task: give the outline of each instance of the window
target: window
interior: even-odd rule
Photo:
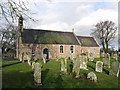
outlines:
[[[60,53],[64,53],[63,48],[63,46],[60,46]]]
[[[81,53],[83,53],[83,50],[81,48]]]
[[[71,46],[70,49],[71,53],[73,53],[73,46]]]

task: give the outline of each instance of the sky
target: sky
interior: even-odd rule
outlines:
[[[48,30],[63,31],[69,31],[71,32],[73,28],[76,35],[86,36],[90,36],[91,30],[92,29],[94,28],[94,25],[101,21],[110,20],[114,22],[115,22],[116,25],[118,25],[118,0],[81,0],[29,0],[29,2],[25,1],[27,0],[24,1],[27,2],[27,6],[31,12],[35,14],[27,14],[29,15],[33,18],[39,21],[33,22],[27,19],[24,22],[24,26],[25,28],[42,29]],[[117,49],[118,45],[117,47],[117,39],[113,42],[116,42],[116,43],[112,43],[115,48]],[[15,0],[17,1],[19,0]]]

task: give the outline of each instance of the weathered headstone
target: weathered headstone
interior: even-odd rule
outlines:
[[[102,52],[101,54],[101,58],[104,58],[105,56],[105,52]]]
[[[67,58],[62,58],[60,59],[61,63],[61,71],[64,71],[62,72],[67,73]]]
[[[90,72],[89,74],[88,72],[87,79],[93,80],[91,81],[97,82],[97,77],[95,73],[94,72]]]
[[[103,67],[103,63],[104,62],[98,61],[96,63],[96,72],[102,72]]]
[[[76,59],[73,65],[73,70],[71,71],[76,73],[76,77],[79,77],[80,67],[80,56],[82,55],[77,55]]]
[[[47,54],[43,54],[43,62],[46,63],[46,60]]]
[[[42,65],[38,63],[35,63],[34,70],[34,81],[35,81],[37,86],[41,86],[42,85],[41,80],[41,69]]]
[[[104,67],[106,67],[110,68],[110,56],[108,52],[106,55],[105,53],[105,57],[103,59],[103,63]]]
[[[20,54],[20,61],[24,62],[24,52]]]
[[[80,57],[80,69],[83,69],[88,70],[87,67],[87,56],[83,55],[78,57]]]
[[[113,56],[114,59],[117,60],[118,60],[118,55],[115,53]]]
[[[120,65],[119,67],[120,64],[119,61],[114,61],[111,66],[111,71],[110,69],[109,75],[115,76],[118,77],[119,75],[120,70],[119,72],[120,69]]]
[[[30,59],[31,59],[30,55],[27,55],[28,65],[32,66],[31,65]]]
[[[93,61],[94,59],[93,54],[91,52],[88,58],[89,58],[89,61]]]
[[[32,71],[34,71],[35,63],[36,62],[32,62]]]

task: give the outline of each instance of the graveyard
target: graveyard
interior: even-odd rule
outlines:
[[[97,72],[96,69],[96,61],[99,65],[101,63],[97,61],[102,61],[103,63],[103,59],[101,58],[96,58],[92,61],[88,61],[87,64],[87,70],[83,69],[80,69],[79,73],[79,78],[75,78],[75,74],[73,73],[72,72],[73,67],[72,60],[68,59],[67,60],[67,67],[64,68],[66,69],[62,71],[61,64],[62,62],[63,64],[62,60],[46,60],[46,62],[45,62],[42,60],[35,61],[35,63],[39,63],[41,68],[41,79],[40,83],[43,84],[39,87],[37,87],[35,84],[34,77],[33,73],[32,68],[29,64],[30,62],[32,63],[33,61],[26,62],[28,61],[21,62],[17,60],[2,60],[2,87],[5,88],[118,88],[118,77],[117,77],[110,75],[109,74],[110,68],[106,67],[103,67],[102,72]],[[96,74],[97,78],[97,82],[92,81],[88,79],[87,78],[87,74],[89,73],[92,72]],[[115,59],[111,57],[110,60],[110,64],[115,61]],[[118,57],[118,61],[120,61],[120,57]],[[99,71],[99,69],[97,70]]]

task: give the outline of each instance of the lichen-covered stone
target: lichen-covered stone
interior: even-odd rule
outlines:
[[[103,63],[104,62],[98,61],[96,63],[96,72],[102,72],[103,67]]]
[[[93,80],[91,81],[97,82],[97,77],[95,73],[94,72],[90,72],[89,74],[88,72],[87,79]]]
[[[110,75],[118,77],[119,75],[120,70],[120,66],[118,65],[120,65],[119,61],[114,61],[111,66],[111,71],[110,69],[109,75]]]
[[[41,72],[42,70],[41,69],[42,65],[38,63],[35,63],[34,70],[34,81],[35,81],[37,86],[41,86],[42,85],[41,80]]]
[[[109,53],[108,53],[104,55],[105,57],[104,56],[103,61],[104,67],[106,67],[110,68],[110,57]]]
[[[88,70],[87,67],[87,56],[83,55],[81,56],[80,57],[80,69]]]

